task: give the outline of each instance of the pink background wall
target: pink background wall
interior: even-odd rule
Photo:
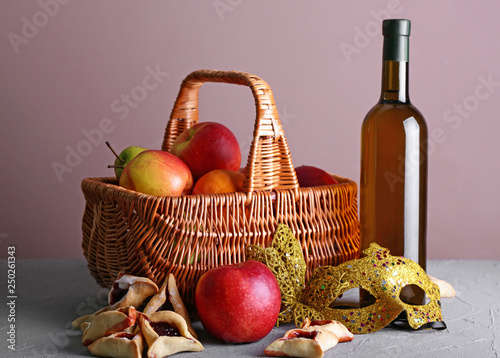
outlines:
[[[82,258],[80,225],[84,202],[79,183],[84,177],[113,175],[106,166],[114,160],[103,141],[108,139],[118,150],[132,144],[158,149],[180,82],[191,71],[202,68],[249,71],[265,79],[273,90],[295,165],[310,164],[359,181],[360,126],[365,114],[379,98],[382,38],[380,32],[381,17],[408,18],[412,20],[410,83],[412,101],[424,113],[430,129],[432,145],[430,151],[428,253],[430,259],[500,259],[500,220],[499,151],[500,56],[498,19],[499,1],[363,1],[255,1],[233,0],[187,1],[88,1],[46,0],[34,1],[4,0],[0,2],[0,146],[0,257],[6,257],[7,245],[15,244],[18,258]],[[216,120],[228,125],[237,136],[246,159],[255,112],[250,91],[243,87],[208,84],[200,91],[201,120]],[[56,175],[53,165],[66,166],[67,172]],[[80,159],[68,155],[68,151],[81,151]],[[157,77],[147,77],[152,70]]]

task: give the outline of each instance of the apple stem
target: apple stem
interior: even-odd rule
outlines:
[[[119,156],[112,147],[108,141],[105,142],[109,149],[110,149],[117,159],[123,163],[125,163],[125,160],[119,157]]]
[[[106,167],[111,168],[117,168],[124,169],[124,166],[116,165],[109,165]]]

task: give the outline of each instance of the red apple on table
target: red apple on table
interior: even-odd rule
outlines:
[[[300,188],[301,187],[312,187],[316,186],[327,185],[338,184],[338,181],[334,178],[327,172],[320,168],[306,165],[303,165],[295,168],[296,173]]]
[[[158,196],[178,196],[184,194],[190,193],[193,185],[193,179],[189,169],[185,163],[177,157],[170,153],[160,150],[147,150],[140,153],[131,161],[125,166],[120,177],[119,185],[125,188],[146,194]]]
[[[241,151],[237,140],[233,133],[225,126],[219,123],[213,122],[200,122],[182,132],[173,143],[170,152],[178,157],[185,162],[190,169],[195,182],[203,175],[211,170],[220,169],[238,171],[241,163]]]
[[[276,278],[267,266],[255,260],[250,260],[237,264],[220,266],[207,271],[198,281],[195,291],[195,304],[200,320],[207,331],[218,340],[230,343],[254,342],[263,338],[270,332],[276,323],[281,307],[281,299],[280,290]]]

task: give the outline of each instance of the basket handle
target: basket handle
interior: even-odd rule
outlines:
[[[256,111],[256,117],[252,141],[248,157],[243,185],[243,191],[249,194],[255,191],[261,191],[277,189],[289,189],[298,190],[298,182],[291,158],[288,145],[286,141],[272,92],[268,84],[259,77],[245,72],[233,71],[198,70],[191,73],[183,80],[166,129],[162,149],[168,152],[178,135],[198,122],[198,95],[200,87],[206,82],[217,82],[249,86],[255,99]]]

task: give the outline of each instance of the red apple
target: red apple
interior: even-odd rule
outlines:
[[[125,188],[146,194],[158,196],[178,196],[183,194],[190,193],[193,185],[193,179],[188,167],[177,157],[170,153],[160,150],[147,150],[140,153],[131,161],[125,166],[120,177],[119,185]]]
[[[237,264],[220,266],[207,271],[198,281],[195,291],[195,304],[200,320],[207,331],[217,339],[230,343],[254,342],[263,338],[271,331],[277,321],[281,306],[281,299],[280,290],[276,278],[267,266],[255,260],[250,260]]]
[[[338,184],[338,181],[325,171],[319,168],[312,166],[303,165],[295,168],[296,173],[300,188],[301,187],[310,187],[323,185],[327,185]]]
[[[220,123],[212,122],[200,122],[180,134],[172,145],[170,152],[178,157],[185,162],[190,169],[195,182],[203,175],[211,170],[220,169],[238,171],[241,163],[241,151],[237,140],[233,133],[226,127]]]

